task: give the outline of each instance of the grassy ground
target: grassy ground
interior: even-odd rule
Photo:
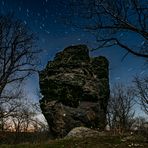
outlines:
[[[29,144],[29,143],[14,145],[0,145],[0,148],[129,148],[127,147],[136,148],[148,148],[148,142],[144,137],[140,136],[129,136],[125,137],[115,136],[100,136],[102,137],[96,136],[98,137],[82,138],[77,139],[79,138],[64,139],[54,140],[50,140],[46,142],[38,144]]]

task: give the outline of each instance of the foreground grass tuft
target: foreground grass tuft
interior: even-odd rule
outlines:
[[[15,145],[0,145],[1,148],[131,148],[140,148],[138,147],[144,148],[148,147],[148,141],[146,141],[144,137],[140,136],[126,136],[122,137],[118,136],[95,136],[97,137],[81,138],[70,138],[64,139],[50,140],[46,142],[42,143],[32,144],[27,143]]]

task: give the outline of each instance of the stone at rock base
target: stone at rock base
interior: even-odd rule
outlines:
[[[81,138],[92,137],[99,136],[99,132],[95,130],[89,128],[83,127],[77,127],[73,129],[64,137],[67,138]]]

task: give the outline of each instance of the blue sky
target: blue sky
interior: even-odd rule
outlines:
[[[6,14],[9,12],[14,12],[15,16],[20,19],[26,24],[27,24],[32,31],[36,33],[39,39],[37,42],[38,46],[43,50],[41,57],[42,64],[40,68],[43,69],[48,61],[48,60],[52,60],[56,52],[63,50],[67,46],[78,44],[87,44],[90,49],[96,45],[95,38],[89,33],[83,32],[82,30],[76,29],[71,25],[67,26],[60,19],[62,15],[61,11],[59,7],[59,0],[37,0],[39,1],[31,0],[0,0],[0,14]],[[125,53],[125,50],[121,49],[117,47],[113,47],[108,49],[101,49],[96,51],[90,52],[90,56],[97,56],[102,55],[107,57],[110,63],[110,83],[111,85],[116,82],[122,82],[126,84],[131,84],[132,78],[136,75],[142,76],[148,74],[148,68],[146,64],[145,65],[146,60],[142,58],[137,57],[130,54],[122,61],[121,60]],[[28,96],[36,100],[38,100],[36,93],[39,89],[38,80],[38,75],[33,75],[25,84],[26,91]],[[126,38],[133,47],[135,46],[135,43],[141,44],[141,41],[135,36],[131,34]]]

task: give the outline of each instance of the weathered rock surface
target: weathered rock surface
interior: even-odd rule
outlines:
[[[45,69],[39,73],[40,83],[40,87],[43,97],[40,101],[40,105],[43,113],[49,125],[52,134],[56,137],[64,137],[72,129],[76,127],[83,126],[87,127],[103,129],[106,125],[106,113],[109,95],[109,89],[108,66],[108,61],[105,57],[99,56],[101,57],[89,58],[89,51],[86,45],[78,45],[76,46],[71,46],[65,49],[61,52],[57,53],[53,61],[49,61]]]
[[[72,137],[79,138],[83,138],[90,137],[99,136],[100,135],[98,131],[88,128],[84,127],[77,127],[73,129],[66,135],[65,139],[66,138],[74,138]]]

